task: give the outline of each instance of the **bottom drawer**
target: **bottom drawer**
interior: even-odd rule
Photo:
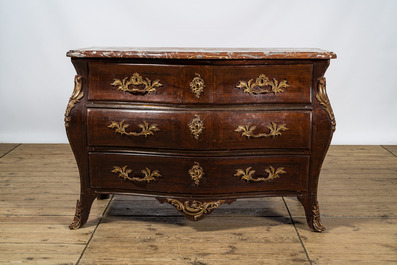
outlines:
[[[90,182],[92,188],[110,189],[116,191],[145,192],[156,194],[172,193],[177,194],[226,194],[244,192],[279,191],[299,191],[306,190],[309,160],[309,156],[299,155],[255,156],[230,156],[224,157],[161,155],[122,153],[98,153],[94,152],[89,154],[90,160]]]

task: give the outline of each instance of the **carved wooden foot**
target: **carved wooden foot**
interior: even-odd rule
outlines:
[[[186,200],[182,202],[180,200],[168,198],[164,199],[165,198],[155,198],[161,203],[167,202],[173,206],[179,211],[185,215],[187,219],[194,221],[200,220],[204,218],[214,210],[220,206],[225,203],[229,204],[236,200],[221,200],[204,202],[193,200]]]
[[[307,223],[311,230],[315,232],[322,232],[326,230],[327,229],[323,226],[321,221],[319,207],[318,202],[316,196],[301,196],[303,197],[298,197],[299,200],[302,204],[305,210],[306,220],[307,218]]]
[[[92,204],[92,203],[96,197],[97,196],[87,195],[85,196],[81,195],[79,200],[77,200],[75,216],[72,222],[69,226],[70,229],[74,230],[79,228],[86,224],[90,211]]]

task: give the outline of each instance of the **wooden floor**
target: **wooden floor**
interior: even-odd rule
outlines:
[[[161,205],[154,199],[120,196],[115,196],[109,200],[95,201],[88,224],[84,228],[72,231],[67,228],[72,220],[79,191],[79,178],[73,155],[68,145],[56,145],[0,144],[0,264],[156,264],[167,265],[188,264],[195,265],[214,264],[237,265],[276,264],[397,264],[397,146],[331,146],[321,174],[319,188],[319,200],[323,222],[327,229],[324,233],[309,232],[305,221],[303,209],[295,198],[273,198],[240,200],[230,205],[224,205],[204,220],[197,222],[189,222],[170,205]]]

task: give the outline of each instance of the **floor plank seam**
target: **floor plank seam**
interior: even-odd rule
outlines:
[[[395,216],[359,216],[327,216],[321,215],[321,219],[396,219],[397,217]],[[295,216],[301,218],[307,218],[304,216]]]
[[[395,157],[397,157],[397,155],[392,152],[382,145],[380,145],[381,147],[391,154]]]
[[[41,214],[40,215],[34,214],[27,215],[21,214],[0,214],[1,217],[72,217],[73,219],[74,215],[61,215]]]
[[[304,244],[297,229],[294,221],[290,211],[284,198],[283,196],[282,199],[286,208],[290,218],[293,226],[300,242],[303,249],[310,265],[312,265],[312,263],[308,253]]]
[[[10,153],[17,148],[23,144],[19,144],[17,145],[7,152],[1,156],[0,155],[0,159],[4,157],[8,154]]]
[[[114,195],[112,195],[109,200],[109,201],[98,222],[92,233],[83,250],[79,258],[76,263],[76,265],[80,264],[80,262],[84,255],[97,229],[102,222],[102,221],[106,214],[109,208],[110,204],[113,199]]]

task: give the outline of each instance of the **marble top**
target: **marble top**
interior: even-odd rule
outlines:
[[[312,48],[189,48],[149,47],[145,48],[127,47],[93,47],[89,48],[86,48],[67,51],[67,57],[78,58],[146,58],[169,59],[332,59],[336,58],[336,54],[332,52],[320,49]]]

